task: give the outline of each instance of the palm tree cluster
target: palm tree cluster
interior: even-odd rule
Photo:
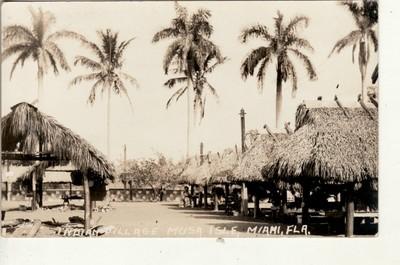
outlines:
[[[111,92],[125,95],[132,107],[126,83],[137,86],[137,81],[129,74],[123,71],[124,53],[134,38],[120,42],[118,33],[110,30],[98,31],[99,42],[95,43],[88,40],[81,34],[69,31],[51,32],[51,27],[55,22],[55,18],[51,13],[29,8],[33,22],[31,28],[21,25],[10,25],[3,28],[3,42],[2,61],[16,54],[10,73],[10,79],[17,65],[23,66],[26,59],[31,59],[37,64],[38,98],[40,104],[44,76],[50,67],[56,75],[61,69],[69,72],[70,68],[63,52],[56,42],[62,38],[71,38],[77,40],[90,51],[91,55],[75,56],[74,65],[86,68],[90,72],[75,77],[70,83],[72,87],[84,82],[92,82],[88,102],[94,104],[97,94],[107,92],[108,96],[107,109],[107,152],[109,156],[110,142],[110,102]],[[187,156],[189,155],[190,131],[190,113],[200,113],[200,121],[204,118],[207,94],[211,94],[218,99],[217,89],[208,81],[208,77],[216,68],[227,60],[222,54],[219,48],[211,39],[214,29],[210,22],[211,12],[206,9],[199,9],[191,13],[175,1],[176,16],[171,20],[170,25],[155,33],[151,42],[155,43],[169,38],[170,42],[163,59],[163,70],[166,75],[170,75],[164,86],[176,89],[166,103],[166,108],[186,94],[187,100]],[[282,92],[283,83],[291,81],[292,97],[296,96],[299,76],[293,59],[300,62],[306,72],[308,79],[313,80],[317,78],[316,70],[306,52],[314,52],[310,42],[299,35],[299,29],[307,27],[311,19],[305,16],[296,16],[285,22],[283,14],[278,11],[277,16],[273,18],[274,25],[271,29],[261,23],[244,28],[239,37],[241,42],[246,43],[253,37],[261,40],[266,44],[252,50],[244,59],[240,67],[240,71],[243,79],[253,76],[257,78],[259,90],[263,90],[267,70],[274,64],[276,71],[276,127],[282,126],[281,116],[283,99]],[[358,56],[362,87],[362,98],[365,98],[365,78],[372,45],[375,52],[378,48],[378,40],[374,27],[378,22],[377,2],[365,0],[360,4],[350,1],[341,2],[352,14],[357,28],[335,44],[331,52],[341,52],[345,47],[352,46],[353,58],[358,46]]]

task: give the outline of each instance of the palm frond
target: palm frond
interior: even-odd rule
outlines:
[[[4,50],[1,55],[1,60],[3,61],[9,57],[17,53],[26,51],[27,50],[32,50],[33,48],[31,45],[31,43],[19,43],[21,44],[16,44],[9,47]]]
[[[98,58],[102,61],[106,60],[105,59],[104,55],[99,47],[94,43],[88,40],[82,35],[78,33],[71,31],[63,30],[54,33],[50,35],[47,39],[47,41],[51,41],[56,40],[60,38],[68,38],[77,40],[84,46],[88,48],[98,56]]]
[[[252,51],[245,59],[241,66],[241,70],[242,78],[245,79],[250,75],[253,75],[256,67],[262,59],[267,58],[270,56],[271,52],[271,48],[269,47],[259,47],[259,48],[252,50]]]
[[[15,42],[15,41],[20,42],[20,41],[28,43],[33,43],[37,42],[35,37],[30,30],[30,29],[22,25],[11,25],[3,28],[2,39],[4,47],[6,47]]]
[[[299,23],[304,23],[304,26],[307,27],[309,22],[309,18],[305,16],[297,16],[293,18],[292,18],[286,28],[284,32],[284,35],[287,35],[291,33],[296,30],[296,28],[301,24]]]
[[[166,104],[166,105],[167,110],[170,105],[173,99],[174,99],[175,97],[177,102],[181,96],[187,91],[188,87],[184,87],[177,90],[177,91],[172,94],[172,95],[168,100]]]
[[[98,79],[93,85],[91,88],[91,89],[87,102],[91,104],[93,104],[94,103],[96,98],[96,94],[97,88],[101,85],[105,86],[104,85],[104,80],[100,79]]]
[[[215,88],[207,81],[206,80],[205,84],[209,89],[209,90],[213,96],[214,96],[218,99],[216,100],[219,100],[219,96]]]
[[[173,27],[168,27],[170,28],[166,28],[162,30],[161,30],[154,35],[152,41],[154,43],[167,38],[174,38],[178,37],[180,32],[179,31],[178,29]]]
[[[295,46],[297,48],[304,48],[311,51],[314,51],[314,49],[308,40],[302,38],[294,37],[293,37],[288,44],[291,45]]]
[[[278,9],[277,13],[277,17],[274,18],[275,22],[275,37],[280,39],[282,35],[283,27],[282,23],[283,19],[283,15]]]
[[[270,61],[270,57],[267,57],[262,60],[259,68],[257,74],[258,88],[261,92],[262,88],[263,90],[265,77],[266,72],[266,68],[268,64],[271,60]]]
[[[174,57],[179,57],[180,59],[182,55],[182,51],[184,44],[182,43],[183,41],[182,39],[178,39],[171,43],[167,49],[166,53],[164,57],[163,63],[163,67],[165,74],[167,74],[172,61],[173,61]]]
[[[84,56],[76,56],[75,58],[74,65],[77,66],[78,64],[94,71],[100,70],[102,69],[102,65],[99,63],[91,59]]]
[[[11,80],[14,71],[19,62],[21,62],[21,67],[23,66],[26,59],[31,55],[32,52],[29,48],[21,53],[20,54],[14,62],[10,72],[10,77],[9,77]]]
[[[133,105],[133,104],[128,93],[128,91],[125,86],[125,85],[121,79],[119,78],[115,79],[114,88],[118,88],[118,91],[122,92],[126,97],[129,103],[132,113],[134,112]]]
[[[378,39],[374,30],[370,29],[368,32],[368,36],[372,42],[374,46],[374,50],[375,52],[378,51]]]
[[[74,78],[73,78],[69,84],[69,86],[73,86],[78,84],[82,82],[83,81],[92,81],[100,79],[102,79],[101,77],[101,73],[90,73],[92,74],[81,75]]]
[[[286,58],[286,65],[287,71],[292,82],[292,98],[294,98],[296,97],[297,89],[297,74],[295,69],[292,63],[289,58]]]
[[[167,88],[171,88],[175,86],[175,85],[180,83],[187,82],[188,78],[186,77],[175,77],[177,78],[172,78],[167,80],[164,84],[164,86],[169,87]]]
[[[50,41],[49,41],[45,43],[45,47],[48,52],[53,56],[56,61],[60,64],[61,68],[67,71],[70,71],[70,68],[66,59],[63,52],[61,50],[56,44]]]
[[[209,10],[205,9],[199,9],[191,16],[190,27],[190,32],[194,33],[196,35],[201,35],[205,37],[210,37],[213,32],[213,28],[211,24],[209,22],[209,18],[211,17],[211,13]]]
[[[353,64],[355,61],[354,56],[355,58],[355,51],[357,46],[357,42],[355,42],[352,49],[352,60]]]
[[[361,38],[362,34],[363,33],[359,30],[355,30],[351,32],[346,36],[338,41],[334,46],[331,52],[328,57],[330,57],[335,51],[335,49],[337,53],[340,53],[341,50],[347,46],[352,44]]]
[[[53,69],[55,75],[59,75],[57,74],[59,73],[56,61],[52,53],[51,54],[48,50],[44,50],[46,54],[46,56],[48,59]]]
[[[119,71],[118,74],[119,75],[124,79],[130,82],[132,86],[139,87],[139,84],[135,78],[128,74],[121,71]]]
[[[266,26],[259,24],[258,25],[254,25],[247,28],[243,30],[242,31],[241,36],[240,34],[239,38],[242,43],[248,42],[246,41],[251,37],[256,37],[256,38],[260,37],[268,41],[273,37],[269,34],[268,29]]]
[[[124,52],[127,47],[135,38],[132,38],[125,41],[122,41],[118,47],[116,51],[115,60],[117,64],[117,67],[121,67],[122,65],[122,57]]]
[[[310,80],[312,80],[316,79],[317,75],[315,69],[310,60],[306,55],[295,49],[293,49],[289,48],[288,50],[292,52],[301,60],[305,67],[309,76]]]

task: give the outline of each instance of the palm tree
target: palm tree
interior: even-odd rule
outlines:
[[[177,79],[173,83],[186,82],[186,89],[178,93],[179,97],[186,93],[187,97],[187,157],[189,156],[190,134],[190,112],[191,90],[194,89],[193,83],[197,72],[201,71],[201,66],[204,66],[206,61],[210,61],[214,58],[217,62],[222,63],[223,59],[218,47],[212,42],[209,39],[213,32],[213,28],[209,21],[211,14],[210,10],[203,9],[199,9],[191,15],[188,14],[187,9],[175,2],[175,9],[177,14],[176,18],[172,19],[170,26],[156,33],[153,38],[152,42],[157,42],[163,39],[174,39],[168,48],[164,58],[163,67],[165,74],[169,74],[170,70],[176,73],[183,73],[185,76]],[[198,110],[199,102],[198,97],[194,101],[194,111]],[[174,69],[169,69],[174,65]]]
[[[29,8],[32,18],[32,27],[30,28],[23,25],[11,25],[3,28],[3,44],[4,49],[1,55],[3,61],[11,56],[16,55],[17,57],[13,63],[10,74],[10,79],[11,79],[15,69],[20,62],[22,68],[26,60],[31,58],[37,65],[38,94],[37,103],[39,106],[42,101],[43,93],[43,77],[51,67],[56,76],[59,72],[59,68],[69,72],[70,68],[64,54],[55,41],[61,37],[66,37],[66,35],[59,31],[53,33],[49,33],[51,25],[55,23],[55,18],[53,14],[49,12],[43,12],[40,8],[36,10]],[[76,33],[70,32],[70,37]]]
[[[80,39],[94,54],[98,58],[94,59],[84,56],[76,56],[75,58],[74,65],[80,65],[89,69],[91,73],[77,76],[70,82],[70,86],[74,86],[84,81],[92,82],[93,83],[87,103],[94,104],[99,88],[102,94],[106,89],[107,93],[107,155],[110,156],[110,107],[111,91],[117,94],[124,94],[127,98],[131,107],[132,107],[132,103],[128,94],[124,81],[128,81],[131,85],[138,86],[137,80],[130,75],[122,71],[124,51],[133,39],[133,38],[126,41],[118,42],[118,33],[113,33],[109,28],[104,32],[99,30],[98,34],[101,42],[99,46],[96,44],[87,40],[82,37]]]
[[[281,122],[282,98],[282,83],[290,79],[292,83],[292,97],[296,97],[297,85],[297,73],[290,56],[295,56],[302,62],[306,70],[310,80],[314,80],[317,76],[314,67],[307,55],[299,50],[303,48],[308,50],[313,51],[311,44],[307,40],[297,36],[297,27],[302,23],[307,27],[309,20],[306,16],[295,16],[286,26],[283,22],[283,16],[278,10],[278,15],[274,19],[276,23],[273,36],[265,25],[253,25],[243,30],[240,36],[241,43],[246,43],[250,37],[260,38],[266,42],[268,46],[262,46],[252,50],[242,63],[241,68],[241,72],[243,79],[247,79],[249,75],[253,76],[258,66],[257,77],[259,89],[263,90],[264,81],[267,67],[274,57],[276,58],[276,69],[277,73],[276,78],[276,127],[282,126]]]
[[[354,57],[357,46],[359,47],[358,54],[358,60],[361,77],[361,100],[365,101],[367,98],[367,91],[365,88],[365,80],[368,62],[370,57],[370,44],[372,44],[375,52],[378,50],[378,40],[374,27],[377,23],[378,19],[378,3],[375,1],[363,0],[363,4],[361,5],[351,1],[341,3],[348,8],[352,15],[356,23],[357,29],[352,31],[346,36],[338,41],[334,46],[329,56],[334,52],[340,53],[343,48],[350,46],[352,46],[352,61],[354,64]]]
[[[184,76],[171,78],[167,80],[164,84],[165,87],[171,88],[175,87],[182,83],[186,84],[176,90],[168,100],[166,104],[166,108],[168,108],[173,100],[178,101],[181,96],[187,91],[188,87],[188,78],[192,79],[189,81],[192,85],[194,93],[193,107],[195,112],[198,111],[200,112],[200,122],[202,118],[203,119],[205,114],[206,96],[205,92],[208,91],[215,97],[219,99],[216,89],[208,82],[206,75],[212,73],[215,68],[226,60],[224,57],[222,61],[217,61],[210,65],[210,61],[214,58],[209,57],[206,61],[203,67],[199,68],[198,70],[192,71],[192,75],[189,77]]]

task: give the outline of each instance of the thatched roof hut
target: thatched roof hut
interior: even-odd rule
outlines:
[[[263,175],[267,178],[277,178],[295,180],[305,176],[333,183],[360,182],[364,180],[377,179],[378,175],[378,110],[371,105],[362,107],[359,103],[340,106],[335,102],[310,101],[312,102],[305,102],[298,107],[296,115],[296,128],[295,133],[289,136],[285,141],[279,142],[271,153],[272,158],[263,169]]]
[[[234,174],[234,170],[238,165],[239,157],[239,153],[238,155],[237,150],[231,149],[226,149],[222,152],[223,153],[211,161],[212,164],[214,164],[213,169],[211,173],[211,177],[209,181],[213,183],[225,183],[230,181]]]
[[[92,176],[100,177],[103,179],[113,179],[114,171],[114,167],[98,150],[85,140],[70,130],[59,123],[53,118],[42,113],[35,107],[27,103],[19,103],[11,108],[11,112],[2,118],[1,122],[2,132],[2,152],[18,152],[22,154],[37,154],[40,142],[45,153],[53,155],[58,161],[69,161],[79,170],[83,172],[88,172]]]
[[[262,181],[263,179],[261,172],[264,165],[268,162],[270,158],[270,154],[273,150],[277,144],[287,137],[287,133],[273,133],[273,135],[267,134],[259,134],[258,136],[248,150],[242,155],[240,159],[237,167],[234,172],[233,180],[240,181]]]
[[[198,158],[196,157],[191,157],[186,161],[186,165],[185,168],[180,175],[179,179],[178,177],[178,182],[182,183],[193,184],[197,184],[196,181],[196,173],[197,169],[200,165],[200,162]]]

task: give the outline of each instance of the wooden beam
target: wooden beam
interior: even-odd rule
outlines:
[[[370,118],[370,119],[374,120],[374,118],[372,114],[368,108],[365,104],[361,99],[361,95],[358,96],[358,101],[362,108],[366,111]]]
[[[290,126],[290,122],[286,122],[284,125],[284,127],[288,135],[294,134],[293,133],[293,131]]]
[[[1,152],[2,160],[7,160],[26,161],[52,161],[56,162],[61,161],[55,155],[47,153],[28,154],[19,152],[13,152],[3,151]]]
[[[35,236],[39,230],[41,225],[41,221],[36,219],[35,219],[33,223],[33,225],[31,229],[27,234],[27,237],[35,237]]]
[[[342,109],[346,117],[349,118],[349,115],[347,111],[343,106],[336,95],[334,97],[334,101],[336,102],[339,107],[340,108]]]
[[[272,132],[267,124],[266,125],[265,123],[264,128],[267,132],[273,139],[276,143],[278,140],[274,134]]]

